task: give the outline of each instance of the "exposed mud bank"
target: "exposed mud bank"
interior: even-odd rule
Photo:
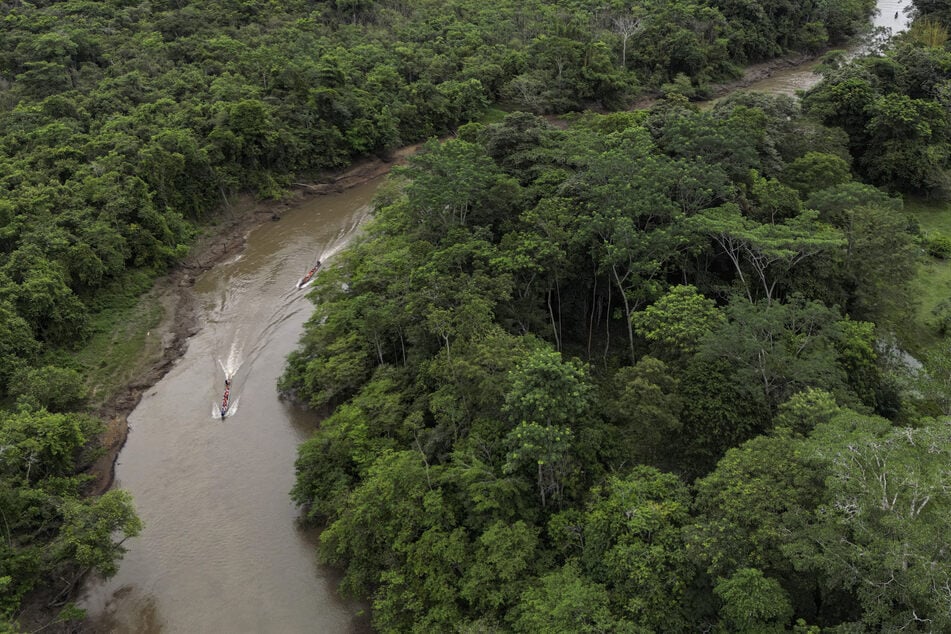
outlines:
[[[137,406],[144,392],[156,384],[185,352],[188,339],[199,330],[194,296],[190,288],[196,277],[241,250],[248,232],[261,223],[278,220],[285,211],[311,197],[341,192],[385,174],[419,148],[414,144],[395,151],[388,159],[370,158],[358,162],[345,170],[324,176],[315,182],[298,182],[288,197],[280,201],[257,201],[243,195],[220,215],[218,226],[208,227],[206,235],[198,240],[187,257],[168,274],[158,280],[142,301],[158,302],[163,306],[165,315],[161,323],[151,334],[162,339],[161,353],[146,363],[136,377],[108,400],[95,414],[107,424],[99,444],[105,451],[87,472],[95,477],[89,488],[90,495],[100,495],[110,488],[114,479],[115,463],[129,433],[127,417]],[[770,76],[773,72],[803,66],[818,59],[819,55],[796,54],[746,67],[741,78],[712,86],[711,98],[717,98],[749,86]],[[661,97],[656,94],[640,98],[632,104],[631,109],[648,108]],[[565,124],[558,117],[549,117],[550,121],[562,128]]]
[[[712,85],[711,99],[721,98],[734,91],[741,90],[770,77],[774,72],[804,67],[819,60],[826,51],[816,54],[796,54],[747,67],[741,77],[732,81]]]
[[[709,95],[704,101],[709,101],[721,98],[733,92],[747,88],[756,83],[771,77],[775,72],[801,68],[818,61],[827,50],[816,54],[798,53],[756,64],[746,67],[741,77],[725,82],[711,84]],[[662,98],[661,93],[657,92],[640,97],[630,106],[629,110],[639,110],[649,108]]]
[[[328,175],[312,183],[295,183],[291,194],[281,201],[257,201],[248,196],[241,197],[221,213],[218,226],[206,227],[206,234],[197,240],[187,257],[169,273],[158,280],[141,301],[160,303],[165,311],[160,325],[151,331],[150,336],[159,337],[162,343],[159,352],[144,364],[133,379],[95,412],[105,422],[106,428],[98,441],[104,452],[91,466],[87,472],[95,478],[87,489],[92,496],[102,494],[110,488],[114,480],[116,460],[129,434],[128,415],[136,408],[144,393],[166,375],[188,347],[188,339],[200,329],[195,296],[191,289],[196,277],[243,249],[248,231],[261,224],[278,220],[285,211],[314,196],[339,192],[358,186],[387,173],[417,149],[418,144],[398,149],[386,160],[375,158],[365,159],[340,172]]]

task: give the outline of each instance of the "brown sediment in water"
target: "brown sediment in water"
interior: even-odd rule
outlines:
[[[735,91],[747,88],[756,83],[768,78],[775,72],[804,67],[819,60],[828,51],[824,50],[815,54],[797,53],[755,64],[745,67],[742,75],[734,80],[712,84],[710,88],[710,95],[705,101],[721,98]],[[663,97],[658,91],[636,99],[630,106],[628,110],[640,110],[649,108]]]
[[[195,305],[195,298],[190,288],[196,277],[242,249],[248,230],[270,220],[279,220],[283,212],[314,196],[341,192],[383,175],[418,149],[419,143],[394,151],[388,159],[368,158],[357,162],[348,168],[312,182],[296,182],[290,196],[280,201],[257,201],[246,194],[221,214],[222,224],[197,241],[190,254],[167,275],[159,279],[145,296],[145,300],[161,303],[165,317],[152,335],[162,339],[161,353],[147,362],[137,376],[103,404],[95,414],[107,425],[98,442],[105,452],[87,470],[94,478],[88,489],[90,495],[100,495],[110,488],[114,480],[115,462],[126,441],[129,429],[127,418],[139,403],[144,392],[161,380],[187,349],[187,341],[199,328]],[[773,72],[804,66],[817,60],[822,53],[814,55],[799,53],[749,66],[739,79],[712,85],[711,99],[719,98],[769,77]],[[650,108],[660,97],[656,94],[640,98],[630,106],[631,110]],[[556,127],[566,127],[566,122],[556,114],[545,118]]]
[[[819,60],[826,51],[815,54],[796,54],[757,64],[747,67],[741,77],[735,80],[713,85],[711,91],[711,99],[722,97],[734,91],[746,88],[757,82],[769,78],[774,72],[804,67]]]
[[[389,172],[393,166],[401,163],[420,146],[410,145],[395,151],[386,159],[370,158],[359,161],[348,168],[310,183],[295,183],[290,195],[282,201],[258,201],[245,194],[221,213],[219,226],[209,228],[208,233],[196,241],[187,257],[168,274],[159,279],[141,300],[160,303],[164,309],[164,315],[159,325],[150,332],[150,337],[158,337],[163,342],[160,351],[145,363],[135,376],[95,412],[106,426],[98,442],[104,453],[86,470],[94,478],[87,490],[90,495],[101,495],[111,487],[115,476],[115,464],[129,434],[128,417],[138,404],[145,392],[165,376],[186,351],[189,338],[198,332],[199,323],[195,296],[191,289],[196,277],[243,249],[248,231],[261,224],[280,219],[282,213],[314,196],[340,192],[365,183]]]

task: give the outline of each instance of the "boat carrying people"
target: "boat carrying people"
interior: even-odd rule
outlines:
[[[321,266],[321,261],[318,259],[309,271],[301,278],[297,284],[298,289],[302,288],[309,283]]]
[[[225,378],[225,388],[223,396],[222,403],[220,409],[220,413],[222,420],[225,418],[229,407],[230,397],[231,378]]]

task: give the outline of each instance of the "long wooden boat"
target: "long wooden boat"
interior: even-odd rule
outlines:
[[[313,267],[301,278],[297,284],[298,289],[302,288],[308,284],[312,279],[321,266],[321,261],[317,260]]]
[[[231,380],[226,378],[225,385],[225,389],[220,409],[220,413],[222,420],[226,417],[230,404],[230,394]]]

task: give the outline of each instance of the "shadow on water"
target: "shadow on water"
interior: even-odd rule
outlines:
[[[155,604],[154,599],[140,594],[131,586],[123,586],[114,592],[112,596],[105,604],[101,612],[85,624],[84,631],[93,634],[107,634],[120,631],[126,626],[132,626],[136,632],[143,634],[151,634],[162,632],[163,628]],[[125,613],[131,612],[127,609],[130,604],[135,605],[135,609],[131,611],[133,617],[131,621],[122,621],[117,617],[120,605]]]

